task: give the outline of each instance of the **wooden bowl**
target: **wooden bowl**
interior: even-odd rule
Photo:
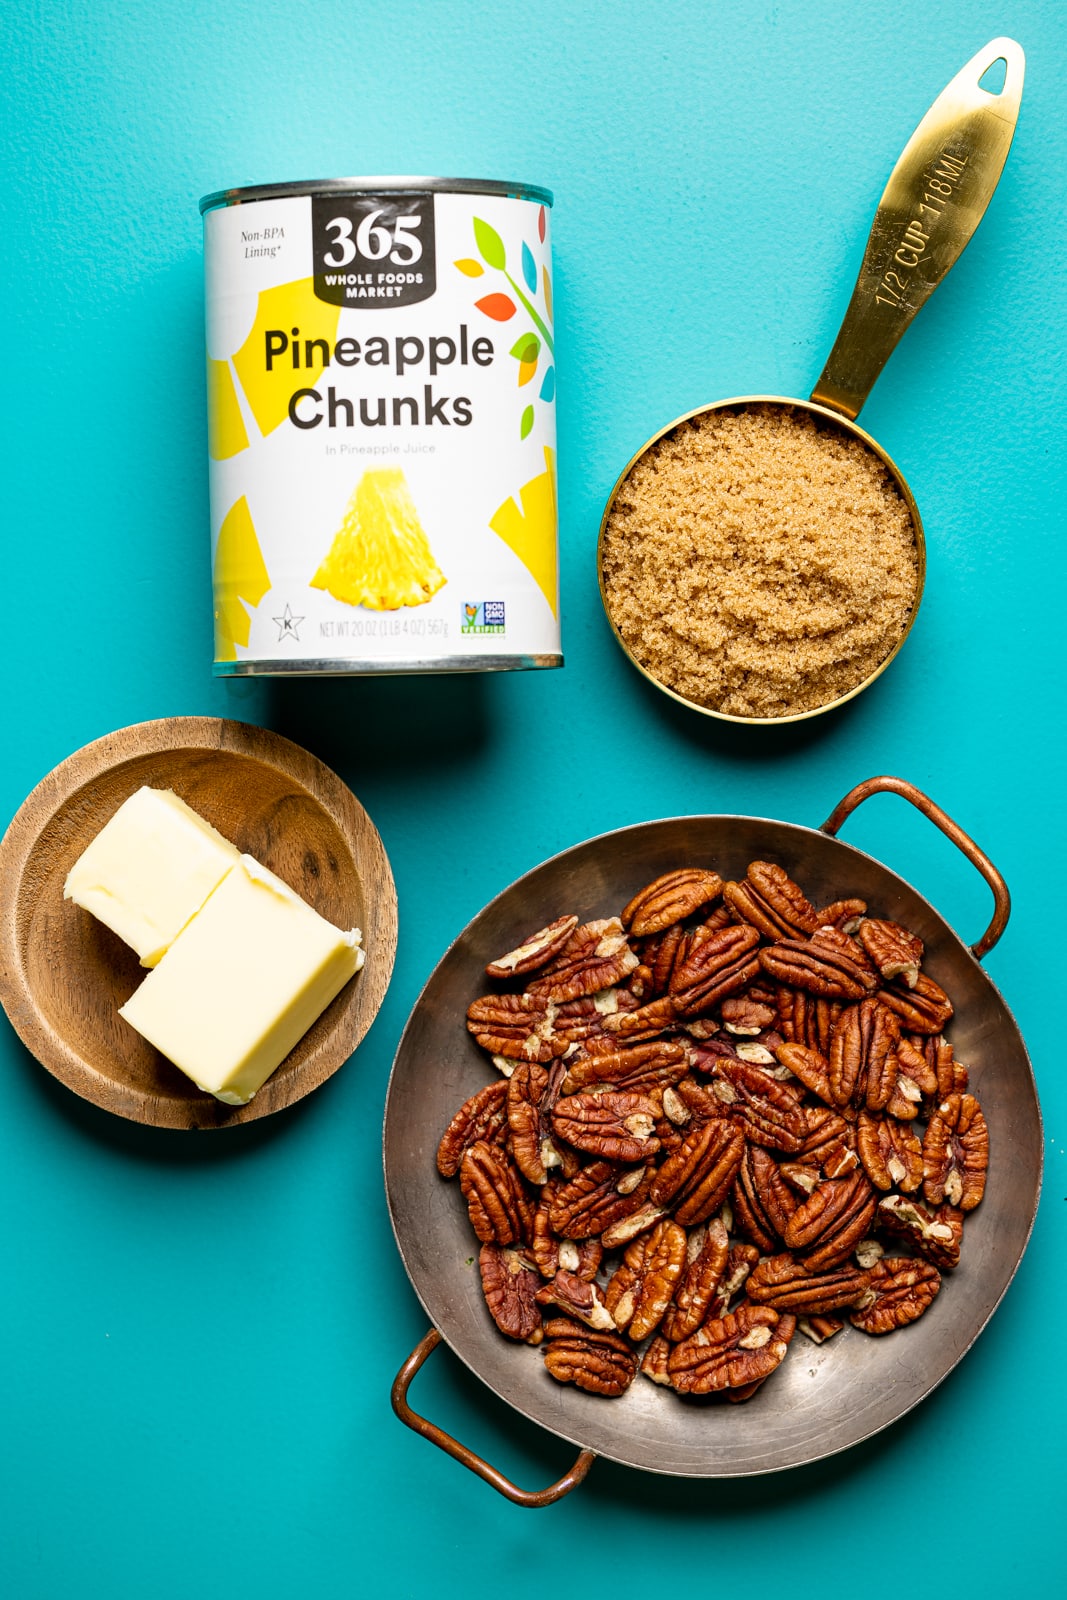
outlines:
[[[369,1028],[383,1000],[391,976],[397,940],[396,890],[381,839],[363,808],[337,776],[308,752],[266,729],[221,719],[188,716],[133,725],[91,743],[64,761],[37,786],[18,811],[0,844],[0,1002],[25,1045],[52,1074],[82,1097],[122,1117],[170,1128],[217,1128],[254,1120],[288,1106],[319,1086],[347,1060]],[[248,1105],[229,1108],[202,1092],[116,1013],[146,974],[133,951],[88,913],[62,897],[71,864],[127,797],[143,784],[173,790],[235,844],[273,870],[332,923],[363,930],[366,965],[342,991]]]

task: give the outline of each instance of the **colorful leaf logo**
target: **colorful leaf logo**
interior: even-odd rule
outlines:
[[[524,333],[516,342],[509,353],[523,363],[536,363],[540,348],[540,341],[534,333]]]
[[[473,225],[476,244],[484,260],[489,266],[502,270],[506,267],[506,254],[504,244],[496,230],[481,218],[473,218]]]
[[[515,303],[506,295],[502,293],[494,293],[475,302],[477,308],[494,320],[502,322],[508,320],[515,314],[516,308]]]
[[[509,353],[519,361],[518,387],[523,387],[532,380],[536,373],[541,346],[541,341],[534,333],[526,333],[517,340]]]
[[[537,375],[543,354],[551,361],[553,350],[551,281],[546,267],[541,266],[541,296],[543,311],[538,309],[538,262],[533,249],[525,240],[518,240],[521,283],[507,269],[507,250],[501,235],[484,218],[474,217],[472,222],[475,245],[481,260],[466,256],[453,262],[457,269],[471,279],[483,276],[487,267],[500,273],[512,293],[501,290],[485,295],[474,302],[476,309],[492,320],[503,323],[511,320],[521,308],[537,332],[527,331],[518,338],[509,353],[518,363],[517,384],[520,389],[531,384]],[[555,367],[549,366],[542,376],[537,399],[549,405],[555,398]],[[523,409],[520,420],[520,437],[525,440],[534,429],[535,405],[531,402]],[[545,208],[540,207],[537,218],[538,239],[543,243],[546,237],[547,223]]]

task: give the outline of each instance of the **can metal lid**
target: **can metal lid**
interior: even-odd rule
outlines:
[[[281,198],[330,194],[386,193],[411,191],[493,195],[528,200],[548,206],[553,204],[553,192],[542,187],[516,182],[454,178],[404,176],[381,176],[377,177],[354,177],[258,185],[220,190],[202,197],[199,204],[201,214],[215,208]]]

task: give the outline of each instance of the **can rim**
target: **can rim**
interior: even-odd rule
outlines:
[[[273,199],[328,194],[338,195],[368,193],[411,192],[445,192],[492,195],[530,200],[552,207],[553,192],[543,187],[518,182],[456,178],[405,176],[378,176],[283,182],[224,189],[207,194],[199,200],[200,214],[216,208]]]

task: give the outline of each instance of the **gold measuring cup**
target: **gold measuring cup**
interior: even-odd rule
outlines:
[[[859,275],[839,333],[809,401],[770,395],[735,396],[686,413],[652,436],[630,460],[614,486],[601,523],[597,558],[601,598],[617,641],[634,666],[658,688],[682,704],[722,720],[763,725],[804,720],[846,703],[881,675],[904,643],[917,614],[925,581],[925,540],[919,512],[903,474],[881,446],[854,421],[902,334],[959,257],[982,218],[1002,172],[1017,122],[1024,75],[1024,53],[1014,40],[998,37],[977,53],[951,81],[921,121],[894,168],[877,209]],[[859,440],[885,464],[911,516],[919,565],[914,600],[899,640],[877,668],[849,691],[813,709],[774,717],[739,716],[699,704],[668,687],[635,658],[612,616],[604,578],[605,532],[615,499],[636,463],[663,437],[682,424],[709,413],[759,404],[805,411]],[[980,87],[980,79],[1000,60],[1006,72],[999,94]]]

